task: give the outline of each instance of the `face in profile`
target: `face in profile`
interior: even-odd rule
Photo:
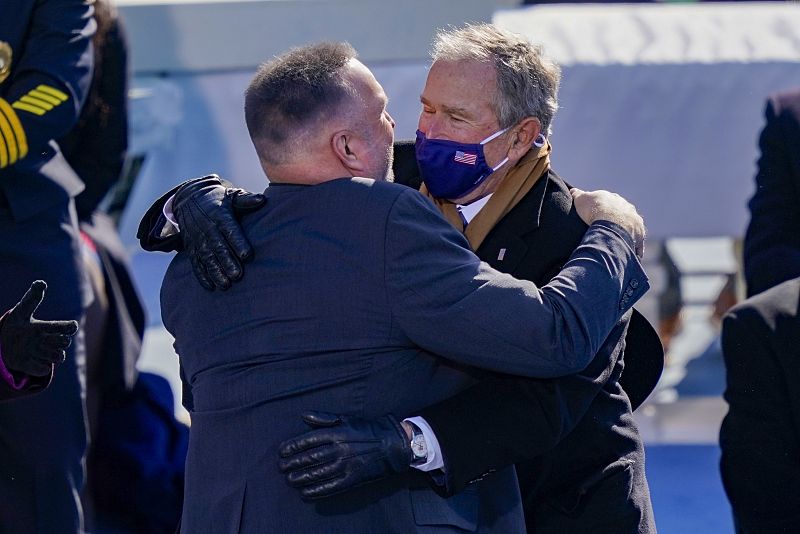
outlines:
[[[351,59],[345,68],[348,69],[347,76],[356,90],[360,102],[357,109],[360,138],[365,147],[361,155],[364,160],[366,177],[382,180],[393,181],[392,168],[394,133],[395,122],[386,109],[388,99],[382,87],[368,68],[356,59]]]

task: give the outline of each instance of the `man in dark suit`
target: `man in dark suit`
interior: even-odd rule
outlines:
[[[558,68],[547,62],[531,44],[487,25],[442,34],[434,47],[436,57],[422,95],[423,106],[416,149],[407,144],[395,147],[395,180],[417,188],[421,181],[415,156],[421,159],[425,188],[451,196],[433,199],[454,227],[464,232],[478,256],[497,269],[543,285],[557,273],[585,232],[586,226],[576,214],[567,185],[549,168],[549,146],[545,137],[557,105]],[[441,491],[451,496],[492,470],[517,463],[529,530],[537,532],[649,532],[655,530],[644,468],[644,453],[626,393],[620,386],[624,340],[628,324],[627,315],[615,328],[588,368],[576,376],[547,381],[495,376],[446,401],[420,410],[419,433],[440,445],[437,462],[419,462],[418,469],[444,468]],[[481,153],[489,167],[499,167],[475,187],[470,179],[467,192],[448,189],[456,169],[432,168],[425,157],[430,148],[428,138],[445,140],[463,153],[476,148],[463,145],[480,142],[501,129],[503,134],[484,144]],[[324,496],[366,481],[366,475],[354,476],[365,460],[352,450],[337,445],[338,453],[331,452],[342,477],[338,484],[314,476],[292,477],[306,496]],[[301,438],[318,453],[327,442],[358,441],[363,437],[346,422]],[[304,470],[303,448],[292,442],[285,448],[287,471],[296,473]],[[639,404],[655,382],[644,389],[631,382]],[[641,338],[641,329],[650,328],[638,315],[634,334]],[[498,57],[513,58],[513,68],[502,70]],[[206,272],[206,284],[214,280],[214,267]],[[385,475],[380,469],[371,469],[369,477]],[[538,80],[527,92],[518,89],[532,83],[528,80]],[[498,98],[505,115],[492,105]],[[461,56],[463,49],[482,56]],[[662,357],[656,340],[653,352]],[[465,226],[462,216],[472,218]]]
[[[35,278],[49,281],[48,298],[37,311],[42,319],[79,320],[91,296],[85,283],[73,199],[83,188],[82,182],[67,163],[55,141],[73,128],[88,90],[92,69],[91,41],[95,25],[89,0],[11,0],[2,2],[0,21],[0,250],[1,310],[9,309]],[[67,357],[49,388],[41,394],[0,406],[0,531],[19,533],[38,532],[74,534],[82,531],[79,495],[83,482],[83,460],[86,444],[83,398],[83,360],[80,335],[67,351]]]
[[[42,281],[34,281],[19,303],[0,317],[0,400],[9,400],[41,391],[49,385],[52,380],[55,366],[65,360],[65,352],[78,328],[77,321],[41,321],[33,318],[34,313],[43,300],[47,284]]]
[[[631,416],[631,405],[619,382],[623,367],[623,341],[628,325],[627,316],[613,331],[589,367],[577,376],[545,381],[495,376],[444,402],[419,410],[421,432],[439,440],[438,463],[422,462],[419,468],[444,467],[444,477],[438,477],[446,494],[454,494],[492,470],[517,463],[530,531],[650,532],[654,530],[641,441]],[[478,50],[489,62],[439,58],[433,63],[422,98],[421,136],[474,144],[505,128],[505,134],[486,143],[483,156],[490,166],[497,166],[507,155],[510,160],[471,191],[446,191],[451,171],[433,168],[425,177],[437,192],[444,188],[451,200],[433,199],[454,227],[465,232],[478,256],[499,270],[543,285],[558,272],[587,229],[575,212],[568,187],[549,167],[549,148],[545,136],[557,105],[558,70],[527,42],[487,25],[443,34],[436,46],[453,51]],[[364,460],[352,450],[339,449],[338,466],[351,473],[336,484],[307,475],[298,484],[306,496],[338,492],[365,480],[352,474],[355,468],[341,457],[363,464]],[[413,145],[396,145],[395,180],[417,188],[421,183]],[[303,438],[320,447],[329,439],[340,442],[348,436],[360,438],[346,422]],[[516,71],[502,73],[492,60],[502,53],[515,58]],[[501,77],[507,86],[519,88],[538,80],[526,99],[502,92]],[[632,382],[638,406],[655,383],[654,379],[645,387]],[[641,346],[642,330],[650,327],[637,315],[634,345]],[[207,286],[219,279],[220,267],[211,267],[204,275]],[[288,459],[286,469],[293,472],[305,464],[299,452],[294,463]],[[491,103],[499,96],[504,110],[513,110],[511,116],[503,116]],[[158,210],[145,219],[143,227],[162,216]],[[428,150],[418,138],[416,157]],[[191,235],[194,223],[186,218],[185,230]],[[656,340],[651,349],[658,358],[662,357]],[[289,444],[286,453],[303,449]],[[465,226],[460,217],[475,217]],[[369,476],[381,476],[374,468]]]
[[[731,309],[723,321],[722,346],[727,372],[727,387],[724,396],[730,407],[720,429],[721,469],[724,488],[731,503],[738,532],[744,534],[774,534],[796,532],[800,517],[800,315],[800,278],[794,278],[748,299]]]
[[[486,532],[518,532],[524,529],[513,469],[500,470],[470,490],[444,500],[433,492],[420,472],[408,469],[413,454],[398,422],[389,417],[379,434],[400,437],[401,459],[393,464],[399,475],[318,503],[304,503],[285,483],[269,451],[302,429],[302,421],[292,416],[319,404],[365,419],[389,412],[404,415],[454,394],[484,374],[468,365],[528,376],[555,377],[583,368],[648,284],[635,257],[633,235],[642,236],[643,224],[633,208],[617,196],[605,193],[576,195],[576,206],[592,225],[558,277],[541,289],[492,270],[473,255],[462,235],[446,222],[432,204],[412,189],[380,181],[390,170],[394,122],[388,114],[382,88],[348,45],[329,44],[296,49],[262,67],[246,92],[245,111],[249,131],[270,183],[267,207],[243,221],[246,233],[260,254],[250,267],[250,276],[224,294],[205,291],[194,280],[190,256],[182,252],[169,267],[162,289],[162,317],[175,339],[192,420],[182,532],[387,532],[480,530]],[[375,176],[379,181],[352,177],[358,175]]]
[[[766,108],[766,123],[760,135],[761,156],[758,162],[758,171],[756,177],[756,190],[749,203],[751,217],[744,243],[744,267],[748,295],[752,296],[789,279],[800,276],[800,173],[800,88],[770,96]]]

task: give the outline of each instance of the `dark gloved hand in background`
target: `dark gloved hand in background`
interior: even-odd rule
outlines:
[[[38,377],[49,375],[54,364],[64,362],[65,352],[78,329],[78,323],[74,321],[41,321],[33,318],[33,314],[42,302],[47,285],[43,280],[34,281],[19,303],[6,314],[0,323],[0,347],[4,364],[8,370]]]
[[[412,461],[412,454],[408,437],[398,421],[390,414],[373,420],[318,412],[303,413],[303,420],[315,430],[283,442],[279,448],[280,459],[279,466],[282,472],[286,474],[288,485],[299,489],[303,500],[311,500],[330,496],[364,484],[385,478],[395,473],[407,471]]]
[[[253,250],[236,218],[261,208],[267,200],[262,194],[251,193],[237,188],[226,188],[217,175],[209,175],[180,186],[175,192],[172,209],[180,228],[185,251],[189,254],[194,272],[203,287],[210,290],[217,288],[227,290],[233,281],[239,280],[243,274],[242,264],[252,259]]]

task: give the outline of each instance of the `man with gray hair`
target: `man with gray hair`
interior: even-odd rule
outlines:
[[[485,24],[440,33],[433,47],[433,62],[421,97],[422,109],[416,143],[395,146],[395,177],[398,182],[422,188],[453,227],[462,232],[479,257],[499,270],[543,285],[558,273],[588,228],[577,215],[583,193],[573,192],[550,168],[548,135],[556,108],[560,70],[525,39]],[[516,463],[524,499],[527,526],[530,532],[576,532],[645,533],[655,531],[645,474],[643,447],[631,415],[632,405],[620,384],[627,330],[630,349],[637,346],[630,334],[641,340],[649,325],[639,316],[625,315],[616,325],[587,368],[577,375],[547,380],[524,379],[500,374],[489,377],[457,395],[419,410],[402,424],[416,454],[411,467],[431,473],[440,492],[452,496],[504,466]],[[397,455],[403,452],[402,438],[375,440],[387,418],[371,419],[317,414],[304,418],[316,430],[282,444],[282,466],[290,482],[308,499],[326,497],[409,468]],[[177,213],[182,228],[190,237],[198,225]],[[209,284],[222,267],[205,270],[205,284]],[[645,348],[663,356],[656,341]],[[329,405],[314,407],[335,412]],[[636,405],[647,395],[638,395]]]
[[[453,226],[462,231],[479,257],[501,271],[542,285],[555,275],[587,229],[574,210],[568,187],[550,168],[548,139],[557,104],[560,69],[523,38],[486,23],[438,33],[432,49],[433,62],[420,98],[422,107],[414,150],[424,192]],[[403,422],[411,439],[418,434],[427,447],[413,467],[432,472],[446,494],[458,492],[503,466],[516,463],[529,533],[587,532],[617,534],[655,532],[644,462],[643,446],[631,414],[632,406],[620,382],[626,350],[625,337],[631,314],[626,314],[600,348],[590,366],[576,375],[544,381],[498,375],[436,405],[427,407]],[[357,443],[364,436],[348,427],[364,425],[352,419],[332,428],[321,428],[283,445],[284,465],[290,475],[324,458],[342,474],[358,470],[361,460]],[[344,484],[333,484],[327,477],[308,476],[296,484],[303,493],[317,495],[342,491]],[[649,326],[637,315],[635,336]],[[641,349],[661,353],[657,340]],[[405,183],[412,181],[398,173],[397,179]],[[633,358],[648,356],[633,351]],[[351,485],[358,476],[346,477]]]

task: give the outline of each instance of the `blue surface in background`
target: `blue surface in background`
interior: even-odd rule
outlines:
[[[139,289],[139,294],[145,308],[148,327],[161,327],[162,323],[160,311],[160,288],[165,273],[174,255],[170,253],[149,253],[136,251],[131,255],[131,269]]]
[[[646,445],[646,467],[657,526],[659,534],[732,534],[734,531],[730,508],[723,490],[718,468],[720,455],[719,447],[715,445]]]

